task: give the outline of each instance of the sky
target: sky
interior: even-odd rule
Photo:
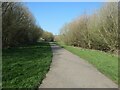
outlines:
[[[51,32],[55,35],[58,35],[60,30],[64,24],[71,22],[71,21],[85,13],[90,14],[95,13],[93,12],[97,10],[104,4],[101,2],[26,2],[25,4],[33,15],[35,17],[37,25],[40,25],[42,29],[43,28],[46,31]]]

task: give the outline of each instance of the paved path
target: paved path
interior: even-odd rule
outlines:
[[[66,50],[56,45],[51,45],[53,53],[53,59],[50,70],[46,76],[46,77],[43,81],[39,88],[117,88],[117,85],[112,82],[112,81],[102,74],[95,68],[90,64],[86,61],[73,54]]]

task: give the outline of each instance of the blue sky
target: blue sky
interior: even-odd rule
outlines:
[[[64,24],[67,23],[68,23],[81,15],[85,12],[88,12],[86,13],[90,14],[94,13],[94,11],[101,7],[103,3],[97,2],[73,2],[75,3],[71,2],[27,2],[25,3],[26,5],[32,13],[35,18],[38,25],[39,25],[45,30],[53,33],[54,35],[59,34],[59,31]]]

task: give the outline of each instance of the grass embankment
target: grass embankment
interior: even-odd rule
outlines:
[[[61,43],[56,43],[58,44],[62,47],[66,49],[76,55],[80,57],[81,58],[82,58],[86,60],[90,63],[94,65],[98,70],[110,78],[116,83],[118,83],[118,57],[109,53],[107,53],[100,51],[96,50],[84,49],[76,47],[70,46],[65,45]]]
[[[2,82],[3,88],[37,88],[37,86],[41,83],[49,69],[52,58],[52,52],[49,44],[47,43],[37,43],[30,45],[28,47],[28,45],[16,48],[7,49],[3,49],[3,58],[2,62],[3,66],[2,68],[3,74]]]

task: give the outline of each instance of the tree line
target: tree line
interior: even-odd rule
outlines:
[[[119,41],[118,32],[118,3],[112,2],[113,3],[108,2],[110,3],[104,3],[104,5],[98,10],[91,15],[89,15],[85,13],[71,22],[66,24],[61,28],[59,37],[59,39],[57,35],[57,40],[61,41],[68,45],[78,46],[79,47],[90,49],[95,49],[105,51],[115,52],[118,51],[118,39]]]
[[[43,34],[44,33],[45,35],[46,31],[44,31],[41,27],[36,24],[36,21],[34,17],[27,7],[26,8],[25,4],[18,2],[3,2],[2,5],[2,44],[3,48],[19,46],[19,45],[33,43],[37,41],[41,38],[45,38]],[[50,33],[50,34],[52,33],[48,32],[46,33]]]

